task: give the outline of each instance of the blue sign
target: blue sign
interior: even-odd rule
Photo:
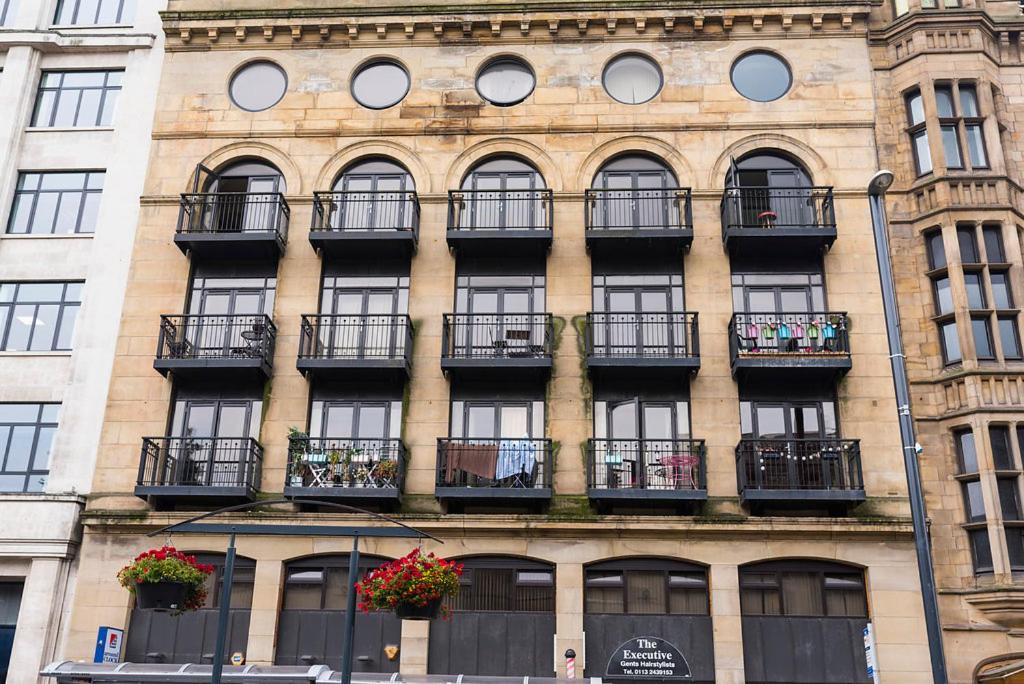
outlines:
[[[120,663],[124,633],[122,629],[104,626],[99,628],[94,656],[94,663]]]

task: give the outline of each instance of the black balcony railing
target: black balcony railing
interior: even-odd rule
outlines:
[[[836,225],[832,187],[732,187],[726,189],[721,202],[721,212],[723,233],[733,229],[757,229],[767,231],[774,229],[835,229]]]
[[[406,464],[406,449],[400,439],[291,438],[289,442],[287,487],[297,488],[373,490],[386,489],[400,491],[404,479]]]
[[[671,359],[699,357],[699,342],[697,314],[689,312],[669,313],[612,313],[592,312],[587,314],[586,339],[586,348],[588,357],[605,358],[658,358]]]
[[[281,193],[204,193],[200,194],[181,194],[177,234],[265,234],[282,240],[286,240],[290,212],[289,205]]]
[[[157,360],[230,360],[259,359],[268,364],[272,361],[276,336],[276,327],[266,314],[238,314],[234,315],[162,315],[158,343]]]
[[[742,439],[736,448],[737,468],[740,490],[863,491],[859,441],[833,438],[804,438],[800,439]]]
[[[410,318],[406,315],[303,315],[298,355],[300,359],[310,359],[352,361],[380,361],[407,360],[412,349],[413,327]]]
[[[473,191],[467,190],[449,191],[448,210],[448,231],[550,231],[552,227],[552,191],[547,189],[531,190],[503,190]]]
[[[661,189],[626,189],[616,190],[594,189],[585,192],[586,230],[633,230],[637,231],[656,230],[678,230],[692,227],[691,193],[689,188],[665,188]]]
[[[732,358],[830,356],[848,356],[850,352],[846,313],[842,312],[777,313],[737,313],[731,318],[729,330]]]
[[[415,192],[320,192],[314,193],[314,208],[311,231],[355,232],[360,231],[408,231],[418,235],[420,212],[418,197]]]
[[[551,487],[552,475],[551,462],[552,444],[550,439],[480,439],[440,438],[438,442],[437,471],[436,485],[440,488],[544,489]]]
[[[523,359],[550,359],[553,351],[553,320],[551,315],[546,313],[528,314],[511,314],[445,314],[443,319],[442,342],[442,359],[506,360]]]
[[[263,448],[255,439],[244,437],[235,438],[221,437],[148,437],[143,439],[140,465],[137,483],[139,487],[180,487],[245,489],[251,492],[259,491],[263,453]]]
[[[660,440],[656,439],[590,439],[587,446],[588,469],[588,487],[592,489],[685,490],[697,491],[706,489],[706,472],[705,445],[703,440],[679,439]]]

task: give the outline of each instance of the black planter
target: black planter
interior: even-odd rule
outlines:
[[[443,599],[439,598],[430,601],[424,605],[420,606],[409,603],[400,603],[395,608],[395,615],[400,619],[407,620],[422,621],[435,619],[439,616],[442,600]]]
[[[136,607],[140,609],[160,611],[176,611],[183,610],[188,593],[188,585],[178,582],[169,582],[147,583],[136,584]]]

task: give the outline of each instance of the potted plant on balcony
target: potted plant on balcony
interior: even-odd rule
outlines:
[[[303,476],[304,466],[309,445],[308,438],[308,433],[295,427],[289,427],[289,462],[290,466],[289,477],[289,486],[294,487],[302,487],[304,480]]]
[[[442,603],[445,598],[457,594],[459,590],[459,578],[464,570],[462,564],[439,558],[432,553],[424,555],[415,549],[405,556],[384,564],[367,574],[362,581],[354,585],[360,599],[358,605],[363,612],[380,611],[393,611],[399,619],[416,620],[428,620],[436,618],[442,611]],[[451,612],[444,606],[445,617]]]
[[[374,471],[374,482],[377,487],[397,487],[398,464],[397,460],[390,459],[386,458],[378,463]]]
[[[169,546],[146,551],[136,557],[133,562],[121,569],[117,575],[119,583],[135,596],[137,608],[161,611],[170,611],[178,614],[197,609],[202,606],[206,598],[205,581],[214,570],[214,566],[197,562],[195,556],[184,554]]]

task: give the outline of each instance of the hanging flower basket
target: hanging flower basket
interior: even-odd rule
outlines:
[[[198,563],[194,556],[184,554],[169,545],[158,549],[152,549],[137,556],[134,561],[120,570],[117,575],[119,583],[135,596],[137,608],[171,612],[178,614],[197,609],[202,606],[206,598],[205,581],[214,570],[214,566]]]
[[[431,620],[443,614],[447,618],[449,611],[442,601],[447,597],[457,594],[459,589],[459,578],[464,570],[461,564],[436,557],[433,553],[424,555],[415,549],[405,556],[385,564],[372,571],[361,581],[354,584],[359,597],[358,609],[368,613],[372,611],[393,611],[400,619],[417,620]]]

